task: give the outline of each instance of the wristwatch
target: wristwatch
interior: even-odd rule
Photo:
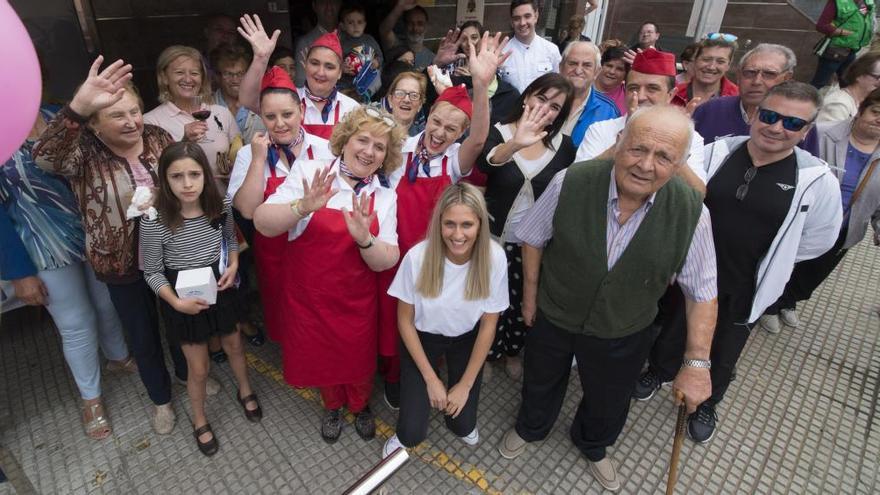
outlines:
[[[689,367],[698,368],[711,369],[711,360],[689,359],[685,359],[682,364],[683,367]]]
[[[355,244],[359,247],[358,248],[362,250],[368,249],[373,246],[375,238],[372,234],[371,234],[368,241],[366,245],[362,245],[358,243],[355,240]]]

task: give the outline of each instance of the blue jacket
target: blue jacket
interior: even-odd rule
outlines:
[[[26,249],[14,227],[10,218],[5,208],[0,204],[0,239],[2,239],[2,245],[0,245],[0,279],[9,281],[18,279],[37,274],[37,270],[31,260]]]
[[[593,123],[620,117],[619,111],[615,103],[609,97],[591,87],[590,95],[584,105],[584,109],[572,131],[571,137],[575,148],[579,147],[587,129]]]

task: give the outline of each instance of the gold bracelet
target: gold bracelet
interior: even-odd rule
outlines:
[[[302,213],[302,212],[299,207],[301,200],[302,199],[296,199],[289,204],[291,211],[300,218],[305,218],[306,214]]]

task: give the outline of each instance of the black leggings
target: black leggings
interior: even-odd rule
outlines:
[[[396,432],[399,440],[405,447],[414,447],[426,439],[431,409],[425,381],[422,375],[405,346],[402,342],[400,346],[401,368],[401,386],[400,409]],[[447,389],[459,382],[465,371],[478,333],[477,329],[456,337],[450,337],[418,331],[418,336],[424,351],[435,372],[439,375],[438,366],[441,356],[445,358],[448,372]],[[482,368],[472,386],[466,403],[456,418],[445,415],[446,426],[457,436],[464,437],[471,433],[476,426],[478,404],[481,382]]]

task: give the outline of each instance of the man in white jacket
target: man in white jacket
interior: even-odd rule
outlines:
[[[820,256],[834,245],[842,220],[839,183],[825,162],[796,147],[810,129],[820,106],[820,99],[814,87],[799,82],[789,81],[773,87],[760,105],[747,136],[722,138],[704,148],[705,169],[708,179],[705,203],[711,214],[718,268],[718,317],[711,352],[712,395],[688,419],[688,436],[698,443],[706,443],[713,436],[717,420],[715,407],[722,399],[731,381],[734,368],[755,322],[781,294],[796,262]],[[651,352],[648,369],[640,378],[634,393],[635,399],[648,400],[664,383],[672,380],[684,359],[691,358],[684,353],[686,336],[683,317],[675,315],[667,320]],[[674,310],[674,314],[684,311],[682,307]]]

